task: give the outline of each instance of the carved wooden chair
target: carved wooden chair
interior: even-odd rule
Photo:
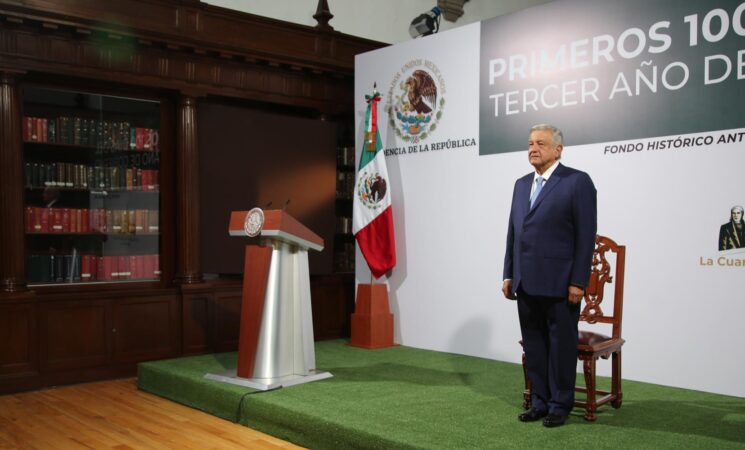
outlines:
[[[625,246],[619,245],[609,238],[598,235],[592,262],[590,281],[585,293],[584,306],[580,314],[580,325],[578,349],[578,359],[583,362],[585,386],[577,386],[575,390],[586,394],[586,400],[575,400],[575,406],[586,409],[584,418],[589,421],[596,421],[596,408],[609,402],[613,408],[620,408],[622,403],[621,374],[621,348],[625,341],[621,337],[625,256]],[[599,358],[612,359],[611,390],[607,391],[597,389],[596,380],[596,363]],[[602,305],[606,284],[615,283],[612,313],[603,310]],[[522,357],[525,381],[524,404],[525,410],[531,407],[531,387],[525,363],[525,353]],[[612,331],[610,337],[596,332],[583,330],[588,325],[594,325],[599,323],[610,324]],[[615,255],[615,271],[611,266],[607,256],[609,252]]]

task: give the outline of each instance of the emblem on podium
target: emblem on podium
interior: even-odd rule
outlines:
[[[244,229],[246,233],[249,237],[253,237],[257,236],[261,232],[264,222],[264,215],[263,210],[257,207],[250,210],[246,216],[244,224]]]

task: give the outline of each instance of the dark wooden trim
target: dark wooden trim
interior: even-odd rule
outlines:
[[[176,218],[176,229],[177,243],[176,272],[175,279],[177,283],[188,284],[202,282],[200,249],[199,198],[200,199],[197,128],[197,111],[196,98],[185,95],[180,98],[177,114],[176,177]]]
[[[174,186],[176,186],[176,140],[172,137],[176,136],[176,106],[172,96],[165,96],[160,99],[161,103],[161,115],[160,130],[163,137],[161,141],[160,182],[162,187],[169,187],[161,189],[160,219],[163,230],[160,236],[160,253],[165,257],[161,257],[161,286],[165,288],[172,285],[175,277],[176,256],[176,195]]]
[[[0,290],[7,292],[26,291],[25,254],[23,202],[23,148],[21,132],[21,103],[17,80],[17,73],[6,71],[0,71],[0,218],[0,249]]]
[[[30,291],[23,295],[15,295],[14,301],[7,300],[0,302],[0,376],[14,378],[22,376],[32,376],[38,373],[38,354],[37,321],[36,309],[33,303],[33,295]]]
[[[204,4],[195,5],[163,0],[119,0],[115,2],[84,0],[73,2],[0,0],[0,64],[27,70],[96,79],[103,75],[109,81],[178,90],[196,95],[219,95],[310,108],[331,114],[352,110],[354,56],[386,45],[329,31],[254,16]]]

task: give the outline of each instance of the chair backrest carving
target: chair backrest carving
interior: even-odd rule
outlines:
[[[609,238],[597,234],[593,256],[591,276],[584,297],[585,303],[580,315],[580,320],[592,324],[600,322],[612,324],[614,338],[620,338],[622,314],[625,256],[625,246],[619,245]],[[612,283],[615,287],[613,301],[613,312],[609,314],[603,311],[602,304],[605,293],[605,286]],[[615,271],[608,257],[609,252],[615,254]]]

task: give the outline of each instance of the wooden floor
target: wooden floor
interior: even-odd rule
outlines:
[[[296,449],[300,447],[234,423],[138,390],[135,378],[86,384],[11,395],[0,396],[0,449],[12,448],[65,449],[89,448],[102,449],[109,448],[118,450],[155,448],[196,449]]]

